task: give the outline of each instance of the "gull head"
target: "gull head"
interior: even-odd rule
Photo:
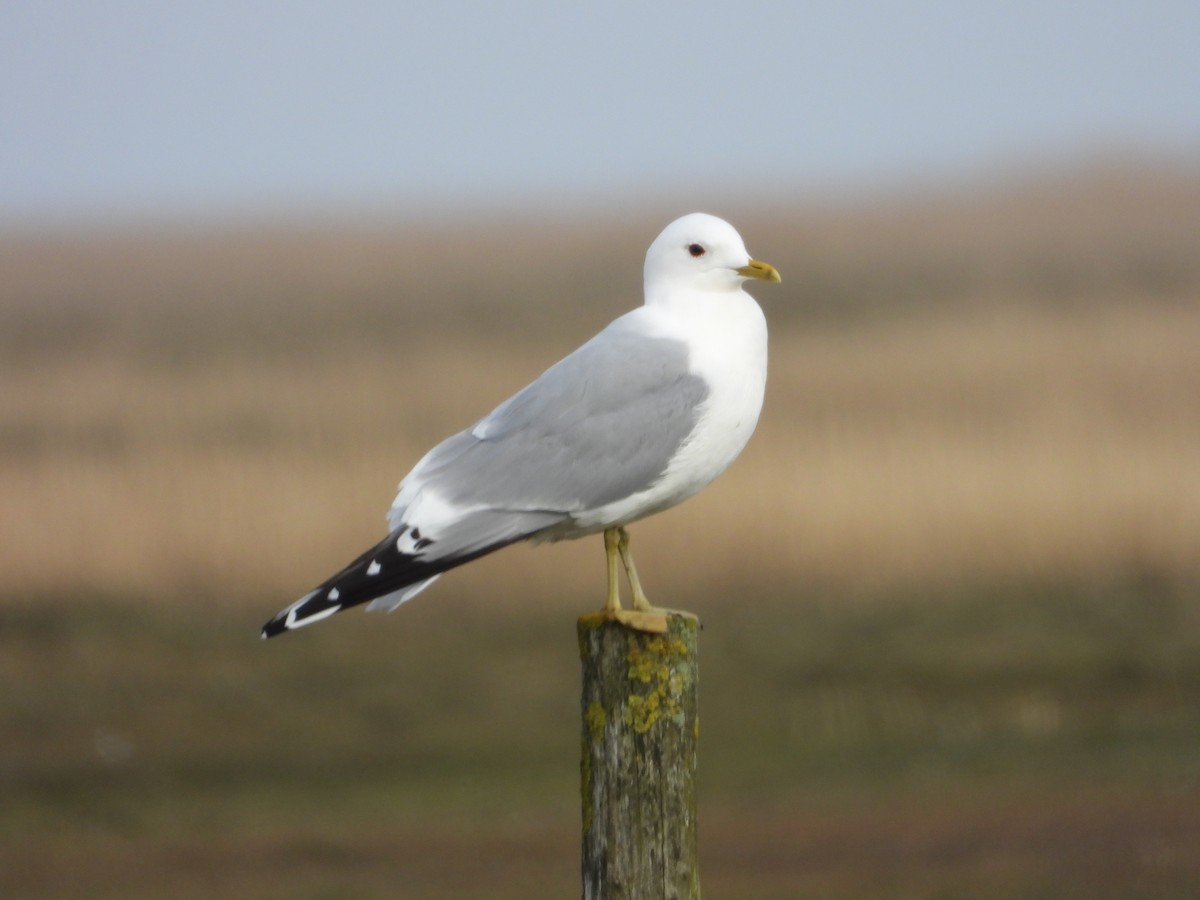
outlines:
[[[644,280],[647,303],[669,292],[684,291],[737,291],[746,280],[753,278],[776,282],[782,279],[772,265],[751,258],[738,232],[726,221],[706,213],[692,213],[676,220],[667,226],[648,249],[645,262]]]

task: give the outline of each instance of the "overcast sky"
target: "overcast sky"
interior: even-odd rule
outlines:
[[[267,210],[378,210],[631,201],[650,194],[739,194],[754,202],[782,190],[851,188],[963,174],[1042,159],[1137,151],[1200,158],[1200,4],[1196,0],[1120,2],[707,2],[354,2],[8,2],[0,6],[0,220],[11,222],[89,215],[211,216]]]

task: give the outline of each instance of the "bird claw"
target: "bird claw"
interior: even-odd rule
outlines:
[[[688,612],[661,608],[654,608],[643,610],[620,609],[604,609],[585,616],[585,619],[616,622],[627,628],[649,634],[665,634],[668,630],[669,619],[673,616],[682,616],[698,621],[696,616]]]
[[[605,612],[606,617],[634,630],[655,634],[665,634],[668,629],[668,619],[669,615],[666,611],[654,609],[648,610],[635,610],[620,609]]]

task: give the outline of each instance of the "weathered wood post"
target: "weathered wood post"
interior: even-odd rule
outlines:
[[[662,635],[634,630],[597,614],[580,618],[578,632],[583,674],[582,707],[582,868],[584,900],[696,900],[700,897],[697,854],[696,783],[698,732],[697,619],[685,614],[669,613]]]

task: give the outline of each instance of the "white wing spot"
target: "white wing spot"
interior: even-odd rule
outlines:
[[[289,613],[285,626],[290,630],[297,629],[315,623],[331,616],[340,610],[341,606],[332,606],[301,619],[297,619],[295,611]]]
[[[337,601],[340,596],[339,590],[335,587],[330,590],[327,596],[329,600],[333,601]]]
[[[372,576],[377,575],[381,571],[381,567],[378,562],[373,560],[370,564],[366,571],[367,576]]]

